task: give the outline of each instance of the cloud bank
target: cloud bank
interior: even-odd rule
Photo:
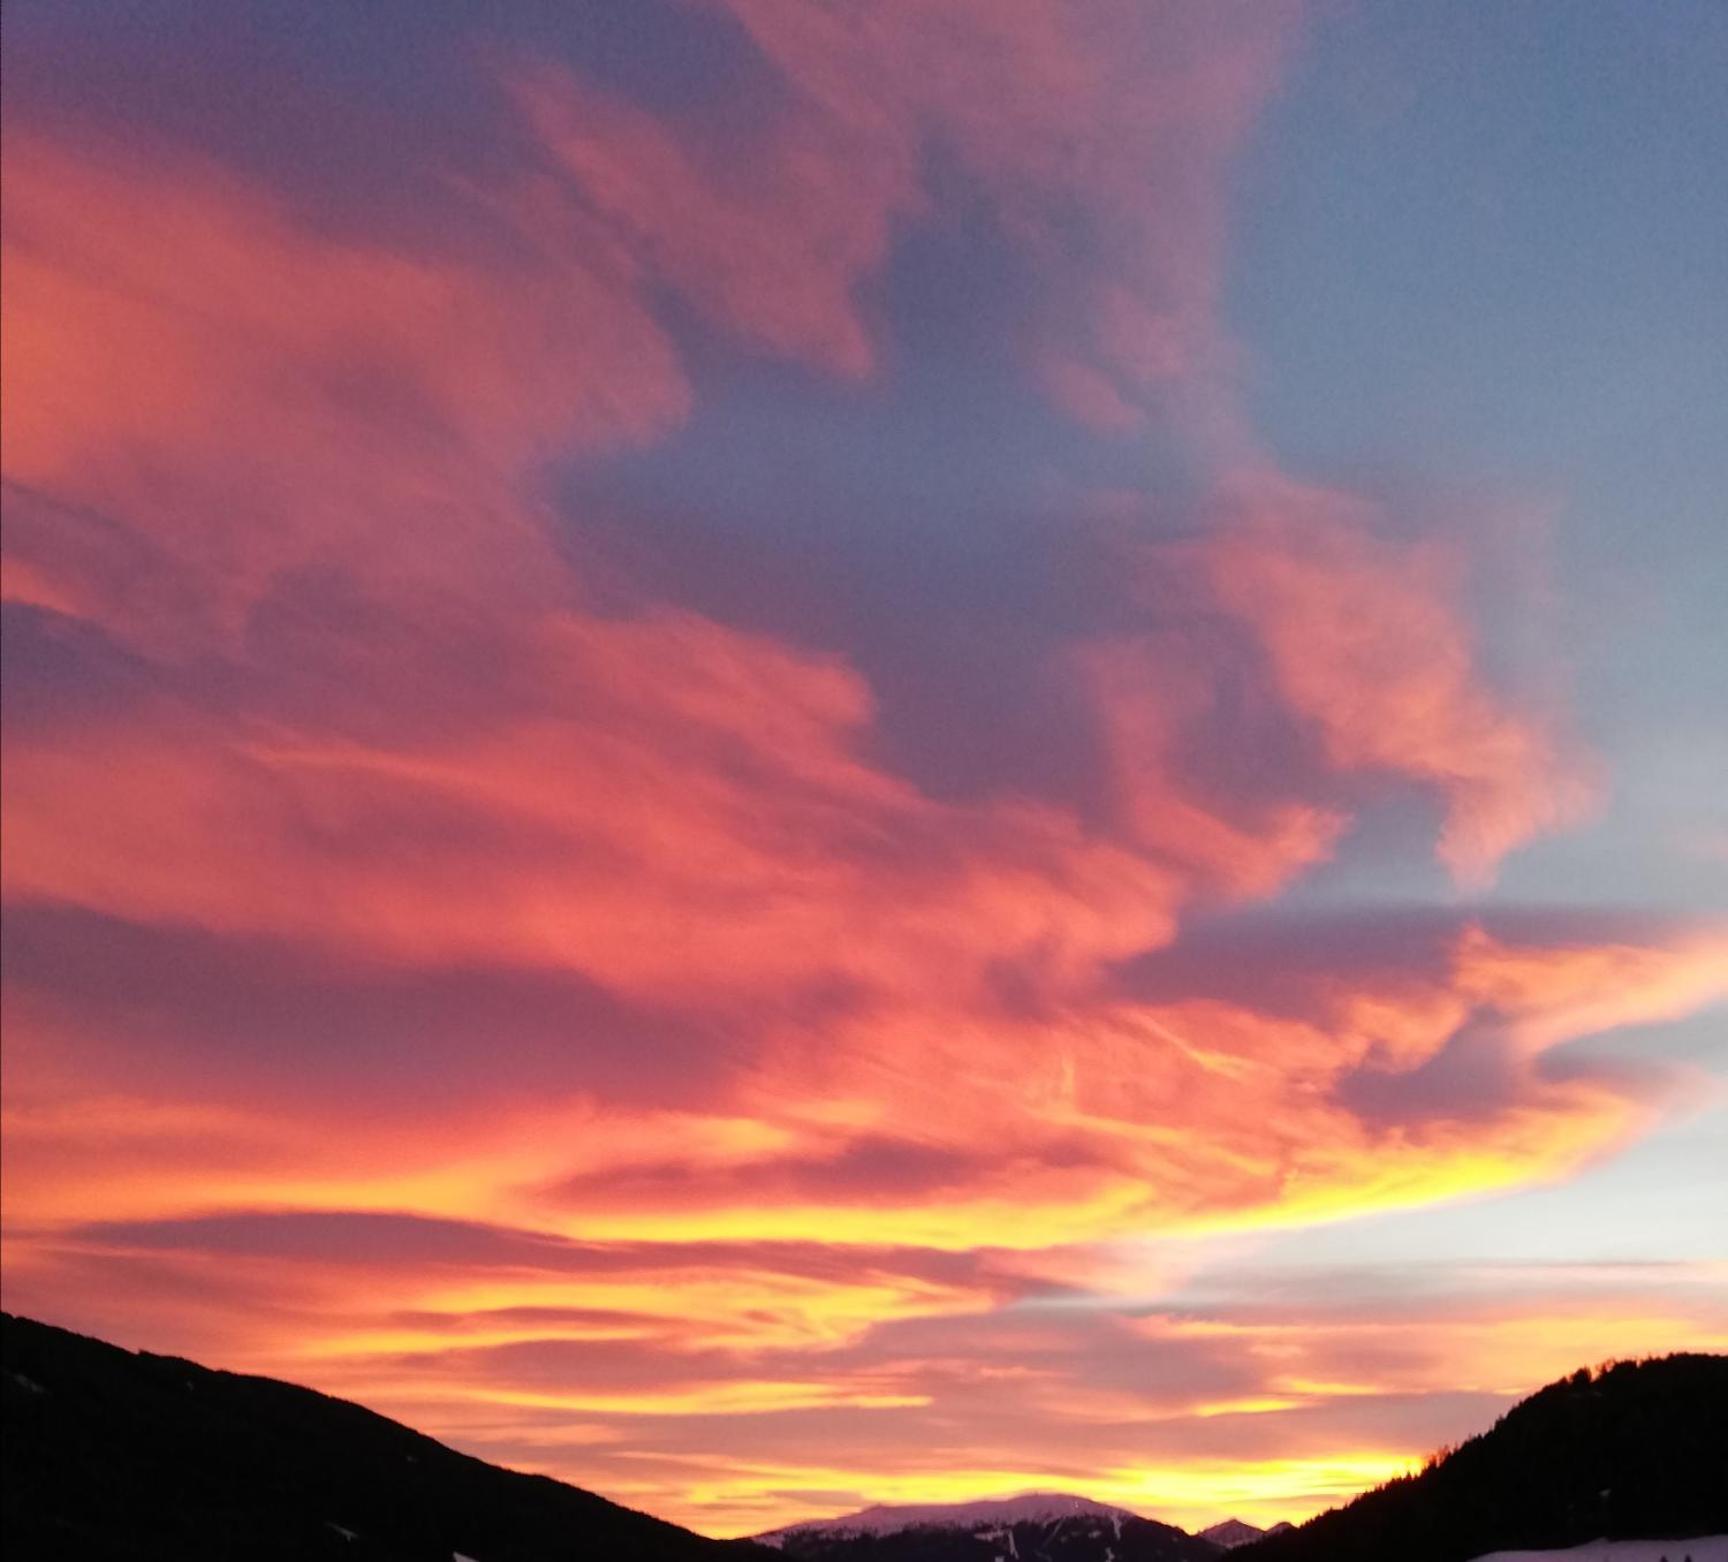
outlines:
[[[1433,1395],[1441,1428],[1592,1353],[1722,1340],[1704,1299],[1632,1282],[1563,1306],[1542,1294],[1439,1319],[1419,1297],[1364,1317],[1161,1306],[1217,1242],[1565,1178],[1656,1125],[1687,1082],[1675,1067],[1574,1057],[1570,1042],[1693,1015],[1728,989],[1724,932],[1674,921],[1502,916],[1469,902],[1512,851],[1590,818],[1604,774],[1553,707],[1492,677],[1473,614],[1466,532],[1424,531],[1371,497],[1280,473],[1245,426],[1219,303],[1232,160],[1301,31],[1284,5],[808,5],[738,0],[597,50],[423,27],[408,67],[461,80],[443,122],[344,147],[390,194],[366,201],[308,151],[323,84],[270,105],[288,167],[260,168],[217,103],[190,128],[154,96],[21,90],[6,130],[7,1208],[9,1306],[356,1395],[483,1453],[556,1472],[702,1527],[741,1532],[851,1503],[1068,1482],[1175,1517],[1297,1512],[1380,1477],[1412,1451],[1399,1409]],[[932,368],[961,394],[1002,376],[1059,441],[1025,475],[1042,508],[1039,579],[997,596],[1026,533],[971,516],[953,544],[949,600],[932,605],[894,539],[953,517],[878,513],[868,485],[791,548],[869,564],[788,581],[772,611],[648,569],[604,475],[707,437],[772,475],[781,457],[756,402],[812,397],[877,431],[876,461],[941,464],[890,410]],[[1342,854],[1378,852],[1428,877],[1434,905],[1402,943],[1361,910],[1323,962],[1273,936],[1243,966],[1207,950],[1207,930],[1282,904]],[[633,501],[657,550],[698,529],[749,557],[763,521],[696,487]],[[1164,441],[1178,477],[1126,495],[1059,470],[1054,451]],[[78,36],[95,85],[112,37]],[[10,48],[57,41],[33,16]]]

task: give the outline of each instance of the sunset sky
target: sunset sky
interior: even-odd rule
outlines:
[[[548,1472],[712,1534],[738,1534],[863,1505],[1071,1489],[1183,1525],[1303,1517],[1486,1425],[1516,1397],[1583,1362],[1728,1342],[1728,863],[1728,6],[1699,0],[512,0],[511,4],[8,0],[4,45],[5,1301],[12,1312],[349,1396],[493,1461]]]

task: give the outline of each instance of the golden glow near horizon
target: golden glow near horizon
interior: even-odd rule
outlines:
[[[1721,1089],[1695,1029],[1728,995],[1728,928],[1687,908],[1594,903],[1545,858],[1497,897],[1498,871],[1613,826],[1616,754],[1588,752],[1547,668],[1567,647],[1525,647],[1491,590],[1507,571],[1557,600],[1535,507],[1477,500],[1475,473],[1416,497],[1282,469],[1250,419],[1223,298],[1237,160],[1298,47],[1300,6],[1196,7],[957,0],[937,28],[922,5],[726,0],[702,91],[664,91],[676,38],[612,81],[575,58],[426,28],[428,137],[390,93],[237,91],[199,62],[185,120],[163,112],[196,49],[110,83],[114,39],[8,20],[8,59],[91,60],[8,90],[3,333],[7,604],[5,1254],[7,1306],[116,1339],[345,1393],[490,1459],[549,1472],[712,1533],[739,1534],[859,1505],[1069,1488],[1180,1524],[1298,1519],[1396,1473],[1552,1376],[1609,1356],[1728,1347],[1723,1264],[1680,1213],[1624,1263],[1571,1210],[1513,1279],[1461,1258],[1439,1277],[1384,1244],[1388,1226],[1565,1190],[1678,1133]],[[731,102],[726,50],[747,56],[755,108]]]

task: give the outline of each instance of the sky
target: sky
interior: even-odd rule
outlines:
[[[555,1475],[715,1535],[741,1534],[872,1503],[1071,1489],[1176,1523],[1303,1518],[1461,1439],[1546,1380],[1602,1359],[1728,1344],[1728,441],[1726,10],[1712,0],[1314,0],[650,0],[509,4],[11,0],[4,40],[5,1302],[13,1312],[354,1398],[487,1459]]]

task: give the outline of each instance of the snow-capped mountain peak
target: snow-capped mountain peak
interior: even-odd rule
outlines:
[[[918,1528],[950,1528],[966,1530],[1024,1523],[1050,1523],[1069,1518],[1082,1517],[1120,1522],[1137,1517],[1128,1511],[1073,1494],[1033,1492],[1002,1498],[952,1504],[877,1505],[831,1519],[802,1522],[755,1537],[760,1544],[782,1548],[789,1539],[822,1536],[885,1535]]]

